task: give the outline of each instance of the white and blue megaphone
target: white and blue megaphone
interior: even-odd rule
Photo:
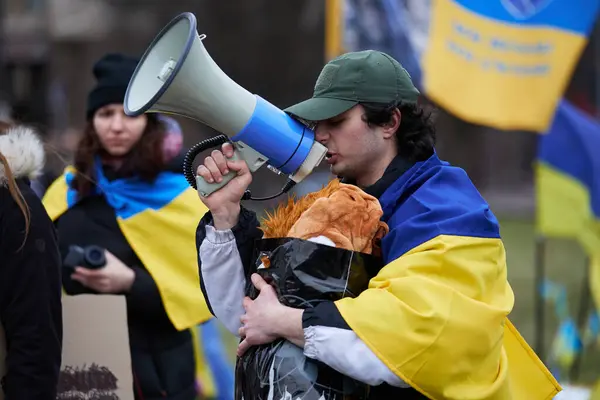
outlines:
[[[231,180],[237,174],[232,171],[218,183],[207,183],[192,170],[192,164],[197,154],[230,140],[234,146],[236,159],[244,159],[252,173],[266,163],[271,169],[288,175],[289,179],[283,193],[310,174],[314,168],[320,164],[327,152],[326,148],[315,140],[313,131],[264,99],[247,91],[227,76],[213,61],[203,44],[204,35],[198,35],[195,15],[186,12],[176,17],[163,28],[143,55],[129,83],[124,100],[125,113],[131,116],[154,112],[179,115],[199,121],[223,134],[197,144],[189,150],[184,163],[184,172],[189,183],[203,196],[208,196]]]

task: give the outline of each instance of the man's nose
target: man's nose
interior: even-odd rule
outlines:
[[[329,137],[329,135],[327,131],[323,125],[319,124],[318,124],[315,129],[315,140],[322,144],[326,144],[327,141]]]

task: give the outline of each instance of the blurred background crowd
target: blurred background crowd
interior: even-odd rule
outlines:
[[[48,149],[47,182],[58,176],[69,162],[85,122],[85,98],[92,84],[91,67],[105,52],[121,52],[139,57],[162,27],[180,12],[189,11],[197,16],[199,33],[207,35],[204,44],[214,60],[227,75],[248,90],[283,108],[311,95],[316,77],[326,61],[344,51],[374,48],[388,52],[401,62],[416,80],[421,80],[420,57],[427,47],[432,2],[428,0],[315,0],[288,1],[262,0],[245,1],[166,0],[2,0],[0,6],[0,116],[33,125],[41,132]],[[594,283],[588,267],[592,257],[575,237],[546,237],[535,228],[539,197],[535,171],[540,134],[523,130],[502,130],[490,124],[476,124],[430,102],[426,106],[435,112],[437,129],[437,151],[441,158],[465,169],[500,220],[508,258],[509,280],[515,292],[516,304],[510,319],[562,382],[591,389],[600,378],[598,343],[600,330],[592,294]],[[600,34],[593,12],[585,48],[573,62],[574,67],[562,96],[592,120],[600,114]],[[175,117],[178,124],[172,124],[170,146],[186,148],[217,133],[212,129],[192,120]],[[257,172],[252,188],[254,196],[272,195],[279,190],[287,179],[264,168]],[[331,178],[325,163],[309,178],[293,189],[298,195],[317,189]],[[271,201],[246,204],[250,208],[262,213],[286,198],[279,198]],[[600,185],[599,170],[591,179],[596,188]],[[230,337],[232,360],[236,340]],[[422,89],[426,102],[429,93]],[[577,6],[593,2],[576,2]]]

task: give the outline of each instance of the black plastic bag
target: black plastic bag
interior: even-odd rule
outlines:
[[[320,301],[333,301],[346,297],[355,297],[368,287],[369,280],[382,268],[382,261],[377,257],[304,240],[291,238],[264,239],[257,242],[255,252],[257,268],[263,261],[268,268],[261,268],[255,271],[274,287],[281,303],[288,306],[303,309],[313,307]],[[286,340],[280,339],[270,344],[251,347],[243,356],[236,361],[236,400],[358,400],[367,398],[369,386],[343,375],[322,363],[304,356],[303,350]],[[248,278],[246,295],[253,299],[259,294]]]

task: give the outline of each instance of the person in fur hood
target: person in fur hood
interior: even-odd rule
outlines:
[[[0,122],[0,343],[0,368],[1,384],[0,397],[9,400],[54,400],[56,396],[62,353],[61,261],[55,229],[41,201],[30,187],[30,180],[35,178],[41,173],[45,159],[44,148],[37,135],[32,129]]]

